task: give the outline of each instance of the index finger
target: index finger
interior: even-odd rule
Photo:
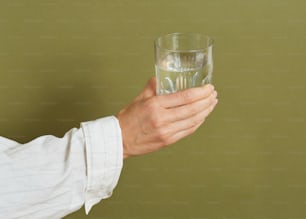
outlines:
[[[210,96],[214,90],[214,86],[210,84],[207,84],[207,85],[200,87],[191,88],[174,93],[161,95],[157,97],[161,106],[165,108],[171,108],[187,104],[206,98]]]

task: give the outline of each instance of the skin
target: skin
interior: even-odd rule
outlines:
[[[122,130],[124,158],[141,155],[153,152],[174,143],[183,138],[193,133],[198,129],[215,107],[218,101],[216,92],[213,85],[206,85],[202,87],[192,88],[175,93],[157,96],[155,92],[156,88],[156,82],[155,78],[151,78],[148,82],[144,89],[129,105],[124,108],[116,115],[119,121]]]

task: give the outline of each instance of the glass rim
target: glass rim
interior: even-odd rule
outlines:
[[[203,51],[207,50],[209,47],[213,45],[214,41],[214,40],[211,36],[204,34],[199,33],[195,33],[191,32],[192,33],[186,32],[187,33],[181,32],[173,32],[175,33],[170,33],[157,37],[154,41],[154,46],[160,48],[158,49],[165,50],[171,52],[178,52],[191,53]],[[162,48],[159,43],[162,38],[165,38],[171,36],[184,36],[182,35],[191,36],[197,36],[202,38],[206,38],[208,41],[208,45],[204,48],[185,50],[176,49],[172,49]]]

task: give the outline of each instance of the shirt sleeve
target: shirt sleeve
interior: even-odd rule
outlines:
[[[123,155],[121,131],[118,120],[112,116],[92,121],[82,123],[80,129],[73,128],[69,131],[61,138],[48,135],[37,138],[30,142],[25,144],[21,144],[6,138],[0,137],[0,218],[20,218],[24,219],[61,218],[81,208],[84,203],[87,215],[93,205],[110,196],[118,181],[123,163]]]
[[[82,129],[83,127],[86,142],[87,174],[88,178],[87,183],[87,187],[85,195],[85,207],[86,213],[87,215],[93,205],[99,202],[103,199],[110,197],[114,188],[118,182],[123,164],[123,151],[121,131],[118,120],[114,117],[108,117],[98,121],[82,123]]]

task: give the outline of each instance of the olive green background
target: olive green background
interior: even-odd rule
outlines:
[[[215,40],[213,82],[219,93],[219,104],[214,112],[196,133],[170,147],[149,155],[126,160],[119,183],[112,197],[99,203],[86,217],[83,208],[66,219],[90,218],[95,219],[172,219],[306,219],[306,67],[306,0],[233,0],[185,0],[110,0],[106,1],[54,0],[0,0],[0,99],[1,103],[0,118],[0,134],[23,143],[44,134],[60,136],[73,127],[79,127],[80,122],[114,114],[133,99],[141,90],[149,78],[154,75],[153,40],[158,36],[172,32],[198,32],[211,35]]]

